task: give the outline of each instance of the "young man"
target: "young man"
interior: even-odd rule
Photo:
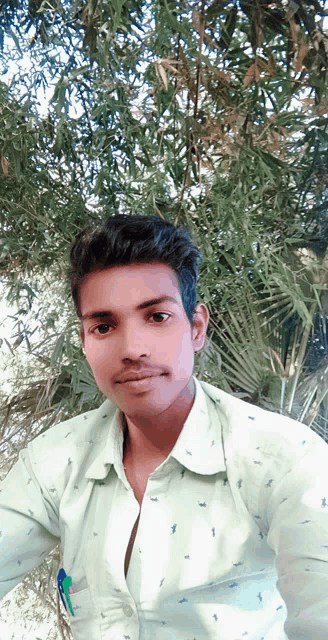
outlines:
[[[283,640],[287,639],[328,640],[328,447],[313,431],[291,419],[250,406],[193,376],[194,354],[204,346],[209,318],[208,307],[195,301],[200,253],[186,230],[154,217],[113,216],[95,231],[79,233],[71,252],[71,289],[81,328],[81,340],[96,382],[107,398],[100,408],[57,425],[31,442],[0,487],[0,598],[6,594],[60,541],[67,580],[64,596],[75,640]]]

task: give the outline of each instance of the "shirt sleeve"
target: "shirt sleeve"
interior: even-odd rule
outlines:
[[[0,484],[0,600],[18,584],[22,581],[25,575],[33,569],[41,564],[44,558],[60,541],[58,512],[51,496],[45,487],[42,487],[32,467],[31,460],[32,454],[29,447],[20,452],[18,461]],[[34,462],[33,467],[37,468]]]
[[[275,563],[278,575],[277,588],[286,604],[288,612],[284,630],[290,640],[328,640],[328,445],[318,436],[311,431],[306,453],[299,456],[295,455],[284,475],[274,472],[279,470],[271,468],[269,476],[261,489],[262,505],[267,505],[268,545],[275,551]],[[281,458],[287,459],[282,451]]]

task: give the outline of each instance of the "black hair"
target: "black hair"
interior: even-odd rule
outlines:
[[[79,286],[82,278],[96,268],[101,268],[138,263],[163,263],[172,268],[176,275],[184,309],[192,329],[196,300],[196,295],[199,265],[203,262],[203,255],[199,248],[194,244],[191,232],[181,225],[177,226],[157,216],[149,216],[118,214],[109,217],[96,229],[86,228],[78,234],[71,248],[70,255],[71,270],[70,275],[71,292],[77,314],[81,320],[81,314],[79,300]]]

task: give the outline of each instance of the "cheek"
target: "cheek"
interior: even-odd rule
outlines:
[[[87,361],[92,371],[95,380],[99,388],[104,392],[106,392],[109,377],[111,373],[110,364],[112,360],[107,353],[103,350],[97,349],[89,349],[89,353],[87,349],[85,351]]]
[[[101,368],[102,364],[107,361],[109,356],[108,349],[103,348],[100,343],[95,344],[85,343],[85,352],[86,358],[91,368],[96,369]]]
[[[194,352],[193,347],[191,341],[189,337],[185,335],[181,337],[180,341],[170,342],[165,353],[167,361],[174,363],[180,368],[188,368],[193,362],[194,356]]]

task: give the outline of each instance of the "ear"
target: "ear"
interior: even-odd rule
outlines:
[[[207,329],[209,321],[209,313],[208,309],[205,304],[201,303],[197,303],[195,310],[194,318],[193,335],[193,343],[194,351],[197,352],[201,350],[205,342]]]
[[[83,348],[84,346],[85,337],[83,328],[81,328],[80,331],[80,337],[82,344]]]

